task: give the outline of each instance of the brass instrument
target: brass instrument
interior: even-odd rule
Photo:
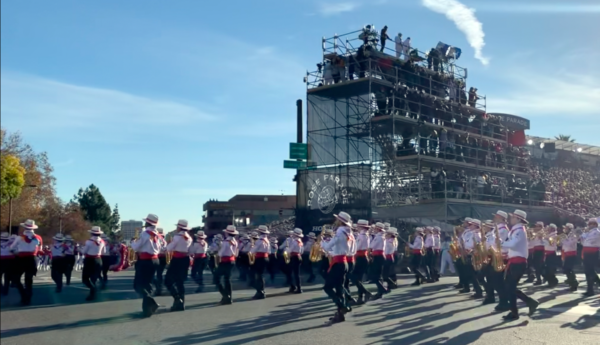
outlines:
[[[167,251],[165,254],[166,264],[169,265],[171,261],[173,256],[173,252],[171,252]]]
[[[137,241],[139,237],[139,233],[140,229],[138,228],[137,227],[134,236],[131,240],[130,242],[130,246],[128,250],[128,261],[130,266],[133,266],[137,260],[137,254],[131,245],[131,242],[136,241]]]
[[[219,241],[219,245],[218,245],[216,253],[213,256],[215,267],[216,268],[218,268],[220,260],[220,256],[218,254],[221,248],[222,243],[223,242]]]
[[[285,264],[289,264],[291,259],[289,254],[286,249],[285,251],[284,249],[283,254],[283,256]]]
[[[405,249],[405,257],[409,257],[411,254],[410,242],[411,244],[413,240],[413,235],[409,235],[408,241],[406,242]]]
[[[556,242],[557,246],[561,246],[565,239],[566,240],[569,236],[569,234],[565,233],[561,233],[563,234],[558,235],[556,239]]]
[[[326,229],[324,225],[321,232],[317,238],[317,240],[313,245],[310,252],[309,259],[312,262],[318,262],[322,260],[322,251],[323,251],[321,243],[323,235]]]
[[[453,261],[457,261],[460,256],[459,240],[458,239],[457,231],[460,227],[456,226],[455,228],[454,226],[454,236],[452,236],[452,239],[448,250],[451,257]]]
[[[485,238],[485,235],[482,228],[480,228],[480,232],[482,239],[477,243],[474,246],[472,258],[472,263],[473,267],[476,271],[480,271],[486,263],[487,259],[487,254],[485,249],[485,245],[483,242]]]
[[[493,269],[497,272],[502,272],[505,268],[504,260],[502,256],[501,241],[499,234],[499,230],[496,224],[494,231],[495,237],[495,244],[496,248],[490,248],[491,262]]]

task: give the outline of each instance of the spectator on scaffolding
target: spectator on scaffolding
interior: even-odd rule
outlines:
[[[384,52],[386,40],[391,40],[391,39],[387,34],[388,27],[386,26],[384,26],[381,31],[380,36],[381,52]]]
[[[481,176],[478,176],[476,180],[477,188],[477,199],[483,199],[485,184],[486,186],[485,173],[481,172],[480,175]]]
[[[432,70],[432,69],[436,72],[437,72],[442,69],[441,68],[441,64],[440,53],[437,49],[433,48],[432,48],[428,54],[427,60],[428,64],[428,69]]]
[[[324,66],[323,69],[323,81],[324,85],[329,85],[333,84],[334,80],[333,75],[333,66],[332,66],[330,61],[326,61]]]
[[[409,37],[403,42],[403,46],[404,62],[409,61],[410,57],[409,54],[411,47],[411,38]]]
[[[400,59],[403,50],[403,46],[402,35],[403,34],[399,33],[398,34],[395,38],[395,50],[396,58]]]
[[[472,86],[469,90],[468,97],[468,102],[469,106],[474,107],[476,107],[476,101],[480,99],[477,94],[478,89],[473,87]]]

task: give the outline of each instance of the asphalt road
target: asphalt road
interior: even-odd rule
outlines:
[[[492,313],[493,306],[481,306],[480,302],[458,294],[451,286],[457,282],[455,277],[442,278],[440,282],[419,287],[410,287],[410,277],[401,277],[400,288],[384,298],[382,302],[357,307],[349,314],[345,323],[325,327],[325,323],[334,311],[334,306],[321,289],[321,284],[306,286],[302,295],[288,295],[285,288],[268,286],[266,300],[254,301],[250,299],[254,292],[247,289],[241,281],[234,284],[234,304],[230,306],[216,306],[221,297],[210,285],[204,293],[194,294],[195,286],[189,281],[185,312],[171,313],[167,310],[173,301],[169,296],[157,297],[157,301],[164,306],[158,314],[148,319],[140,318],[141,301],[132,290],[132,271],[111,274],[108,289],[102,292],[98,301],[91,303],[84,302],[87,292],[78,278],[60,294],[54,294],[54,286],[44,272],[35,281],[33,305],[25,308],[18,306],[19,300],[16,290],[12,289],[8,297],[3,297],[0,307],[1,329],[0,337],[2,345],[20,344],[79,345],[157,344],[176,345],[207,344],[485,344],[503,345],[558,344],[600,344],[600,297],[583,298],[580,293],[570,293],[565,286],[550,290],[529,285],[523,285],[524,291],[542,302],[538,312],[530,318],[523,307],[520,320],[508,323],[501,322],[501,314]],[[580,288],[581,293],[585,288],[585,282]]]

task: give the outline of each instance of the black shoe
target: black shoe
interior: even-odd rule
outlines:
[[[510,306],[505,304],[499,304],[493,309],[497,312],[501,312],[508,311],[510,310]]]
[[[514,314],[511,312],[510,311],[507,315],[503,316],[503,319],[506,321],[514,321],[519,319],[519,315],[518,314]]]
[[[350,297],[345,300],[347,300],[347,304],[350,305],[356,305],[358,304],[357,300],[351,297]]]
[[[463,288],[462,284],[458,284],[453,287],[456,289],[463,289]]]
[[[523,282],[526,283],[531,283],[535,281],[535,279],[533,278],[528,278],[528,279]]]
[[[158,289],[156,290],[154,295],[157,296],[162,296],[162,289]]]
[[[495,299],[488,299],[487,298],[482,302],[482,306],[483,305],[495,304]]]
[[[266,297],[264,293],[259,293],[255,294],[252,298],[254,300],[258,300],[265,299]]]
[[[554,282],[548,284],[548,288],[556,288],[554,287],[558,286],[558,281]]]
[[[58,288],[58,286],[55,291],[57,293],[61,293],[62,292],[62,288]]]
[[[378,293],[376,294],[371,296],[370,299],[372,301],[374,301],[382,298],[384,296],[380,293]]]
[[[303,291],[299,288],[297,289],[292,293],[297,294],[302,294]]]
[[[533,314],[537,309],[539,305],[539,301],[538,303],[537,301],[532,299],[529,303],[527,303],[529,308],[529,312],[528,314],[529,316],[533,315]]]
[[[174,301],[173,305],[170,309],[171,312],[183,311],[185,310],[184,303],[180,298],[176,298]]]
[[[159,306],[158,305],[155,300],[151,297],[148,296],[143,298],[143,302],[142,307],[144,317],[150,317],[155,313]]]
[[[90,293],[86,299],[86,301],[92,301],[96,299],[96,294],[95,290],[91,290]]]
[[[476,293],[471,296],[469,296],[473,299],[480,299],[484,297],[482,293]]]
[[[410,285],[412,286],[419,286],[422,284],[418,281],[415,281],[415,282]]]
[[[462,294],[465,293],[470,293],[470,289],[463,289],[458,292]]]
[[[595,295],[594,291],[587,291],[581,295],[583,295],[583,296],[587,297],[591,297],[595,296]]]
[[[296,289],[294,288],[296,287],[290,287],[288,293],[294,293]]]

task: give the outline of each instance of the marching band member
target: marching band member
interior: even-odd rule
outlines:
[[[275,281],[275,275],[277,271],[278,263],[277,253],[278,251],[278,239],[275,237],[270,237],[269,240],[269,246],[270,244],[269,253],[269,257],[267,269],[269,273],[270,277],[270,281],[273,285]]]
[[[372,300],[380,299],[385,294],[389,292],[383,285],[383,270],[385,262],[385,258],[384,254],[386,242],[384,238],[384,224],[377,222],[373,228],[373,232],[375,236],[370,243],[370,249],[373,260],[370,269],[370,280],[376,284],[378,291],[376,295],[372,296]]]
[[[356,237],[355,232],[356,226],[354,223],[351,230],[351,236],[349,236],[348,245],[347,261],[348,269],[345,277],[344,284],[344,291],[347,304],[355,304],[358,302],[352,296],[350,292],[350,281],[354,271],[356,260],[355,256],[357,252]]]
[[[269,263],[269,257],[271,244],[268,239],[269,231],[267,226],[261,224],[257,229],[259,237],[255,242],[251,250],[252,255],[254,255],[254,262],[252,270],[253,270],[256,293],[251,299],[263,299],[266,297],[264,289],[265,284],[263,274]],[[300,288],[297,289],[301,292]]]
[[[8,295],[10,285],[12,281],[13,272],[15,271],[16,262],[15,255],[11,252],[10,247],[12,243],[10,241],[10,236],[8,232],[2,232],[0,235],[0,276],[1,294],[4,296]]]
[[[35,258],[38,252],[42,248],[43,244],[42,239],[39,235],[35,234],[34,230],[38,228],[34,220],[29,220],[19,225],[25,229],[21,236],[17,237],[10,247],[11,250],[16,250],[17,254],[15,272],[13,276],[13,281],[20,293],[22,306],[31,304],[33,278],[37,273]],[[21,282],[21,276],[25,274],[25,288]]]
[[[332,259],[325,283],[324,288],[325,293],[333,300],[337,307],[337,312],[329,322],[336,323],[345,321],[345,314],[351,310],[345,299],[344,289],[343,285],[345,281],[345,276],[348,268],[347,263],[347,256],[349,252],[349,242],[354,239],[351,232],[352,222],[350,215],[345,212],[341,212],[337,215],[333,215],[336,219],[334,226],[337,226],[335,236],[328,242],[323,243],[323,249],[332,252]]]
[[[330,265],[329,256],[327,252],[323,250],[322,257],[322,258],[320,262],[320,268],[319,270],[322,277],[325,282],[327,279],[328,272]],[[330,242],[332,238],[334,233],[332,229],[326,229],[323,233],[322,244]]]
[[[433,268],[434,264],[433,259],[433,232],[432,234],[433,227],[427,226],[424,230],[425,235],[424,240],[424,256],[422,259],[422,265],[426,274],[426,278],[427,282],[433,282],[432,276],[433,274]]]
[[[543,241],[545,253],[545,257],[544,276],[549,288],[553,288],[557,286],[559,282],[556,276],[557,259],[556,253],[557,247],[556,242],[557,230],[557,226],[554,224],[550,224],[547,228],[546,236],[544,236]]]
[[[504,285],[504,276],[508,262],[508,248],[502,247],[500,248],[495,248],[500,250],[505,264],[505,269],[500,272],[495,272],[493,268],[491,269],[494,282],[494,287],[498,294],[499,298],[499,304],[495,308],[496,311],[501,312],[510,310],[509,302],[507,298],[506,289]],[[508,240],[509,231],[507,225],[508,217],[508,213],[500,210],[495,213],[493,222],[498,230],[498,236],[499,234],[501,244]]]
[[[211,272],[213,275],[213,281],[216,273],[216,268],[215,261],[213,257],[218,255],[218,252],[220,247],[222,243],[223,238],[221,234],[216,234],[213,238],[209,247],[209,253],[211,258],[208,263],[209,268]]]
[[[162,249],[163,241],[158,233],[156,228],[159,220],[158,216],[150,213],[144,220],[144,230],[137,240],[131,242],[132,249],[138,253],[138,258],[135,267],[134,287],[143,299],[142,306],[143,316],[150,317],[158,310],[158,305],[155,300],[151,297],[153,280],[159,265],[159,260],[158,255]]]
[[[96,284],[97,281],[100,277],[103,266],[101,255],[105,250],[106,246],[100,235],[104,234],[99,226],[93,226],[91,230],[88,230],[91,236],[86,242],[84,246],[81,250],[81,254],[85,256],[82,271],[82,281],[84,285],[90,289],[90,293],[86,300],[87,301],[95,300],[97,291]]]
[[[496,303],[494,289],[498,291],[499,297],[502,291],[497,288],[499,284],[498,280],[502,279],[503,272],[496,272],[491,264],[491,256],[488,256],[489,263],[482,268],[481,273],[484,277],[486,282],[484,286],[485,290],[485,298],[482,304],[484,305]],[[484,241],[486,253],[488,253],[496,247],[496,237],[494,231],[495,225],[492,220],[488,220],[483,223],[483,228],[485,232],[485,237]],[[497,248],[499,251],[502,248]]]
[[[162,296],[162,290],[164,279],[163,274],[167,264],[166,258],[167,248],[168,244],[164,236],[164,232],[163,228],[156,228],[157,238],[160,243],[160,250],[158,254],[158,265],[156,269],[155,278],[153,278],[156,289],[155,296]]]
[[[101,288],[102,290],[106,289],[108,278],[108,272],[112,263],[112,246],[109,238],[104,232],[101,236],[101,239],[104,241],[105,245],[103,252],[101,254],[102,263],[101,272]]]
[[[74,265],[74,269],[77,271],[81,271],[83,267],[83,261],[84,257],[80,252],[80,244],[76,243],[73,250],[74,252],[74,258],[73,260],[75,264]],[[65,236],[68,237],[69,235]]]
[[[368,232],[369,228],[368,220],[359,219],[356,225],[359,234],[356,237],[356,252],[354,269],[351,275],[351,280],[354,286],[356,286],[358,290],[358,299],[357,304],[363,304],[369,301],[372,295],[364,286],[362,281],[364,276],[368,271],[369,265],[368,254],[370,239]]]
[[[291,268],[289,264],[285,262],[284,253],[286,253],[289,257],[289,248],[292,238],[293,231],[288,231],[287,237],[283,243],[279,247],[279,251],[282,253],[279,257],[279,264],[280,271],[285,275],[286,281],[283,287],[290,287],[292,283],[291,280]]]
[[[191,229],[188,225],[188,221],[184,219],[180,219],[176,225],[176,233],[167,247],[166,251],[172,253],[172,258],[170,261],[165,278],[165,286],[173,298],[173,304],[170,310],[173,312],[185,310],[185,290],[184,283],[187,277],[190,261],[191,247],[193,242],[192,238],[187,232]]]
[[[289,244],[288,249],[289,247],[290,262],[289,266],[290,270],[290,287],[289,292],[298,294],[302,293],[301,286],[300,277],[299,273],[302,262],[302,255],[304,251],[303,243],[301,239],[304,236],[302,230],[298,228],[295,228],[291,237],[292,239]]]
[[[433,279],[435,282],[439,281],[440,274],[438,268],[438,263],[441,253],[441,228],[437,226],[433,226],[433,250],[432,271]]]
[[[567,277],[567,282],[570,286],[570,291],[576,291],[579,284],[573,269],[577,262],[577,249],[578,239],[573,232],[574,225],[568,222],[563,228],[565,238],[561,242],[562,247],[561,249],[561,253],[563,264],[563,271]]]
[[[468,221],[469,223],[472,219],[467,216],[464,221],[463,225],[459,227],[455,227],[455,230],[457,245],[461,253],[461,254],[454,262],[455,268],[459,278],[459,282],[453,287],[456,289],[463,289],[464,287],[468,287],[467,280],[465,277],[466,255],[461,255],[464,253],[464,249],[463,244],[461,240],[466,228]]]
[[[62,291],[63,283],[62,277],[66,266],[65,250],[64,241],[64,236],[60,233],[53,237],[54,242],[51,248],[52,253],[52,257],[51,276],[56,285],[56,292],[59,293]]]
[[[493,214],[494,218],[493,221],[498,229],[498,233],[500,237],[501,241],[507,241],[508,237],[509,230],[506,223],[507,223],[508,215],[506,212],[500,210]],[[506,262],[508,256],[508,250],[504,248],[500,250],[502,250],[502,255]]]
[[[415,230],[413,242],[409,246],[411,254],[411,264],[410,266],[413,271],[415,275],[415,282],[410,286],[419,286],[426,279],[419,270],[422,262],[423,242],[424,231],[421,227],[417,227]]]
[[[504,278],[507,297],[510,305],[510,312],[502,318],[508,321],[519,319],[519,316],[516,299],[518,298],[528,305],[530,317],[535,311],[540,303],[529,297],[517,288],[519,281],[525,272],[528,252],[527,240],[527,236],[525,228],[528,224],[527,219],[527,213],[521,210],[515,210],[509,217],[511,228],[508,239],[501,245],[508,250],[508,262]]]
[[[387,283],[387,287],[388,291],[397,288],[397,284],[393,281],[391,277],[395,274],[395,259],[394,254],[396,250],[395,242],[398,235],[397,229],[393,227],[389,227],[385,234],[386,238],[386,242],[384,248],[384,256],[385,258],[383,272],[383,281]]]
[[[75,245],[73,239],[71,235],[66,235],[64,243],[65,245],[65,257],[66,265],[65,269],[66,285],[69,286],[70,284],[73,269],[74,269],[77,263],[77,256],[80,254]]]
[[[535,282],[535,276],[534,272],[535,260],[534,258],[535,254],[535,248],[536,242],[533,240],[529,240],[528,238],[528,250],[527,267],[526,271],[527,279],[523,282],[527,283],[531,283]]]
[[[207,236],[205,235],[204,231],[198,231],[195,236],[197,240],[192,245],[191,253],[194,259],[192,269],[192,278],[194,279],[198,286],[196,293],[203,291],[204,284],[203,283],[203,273],[208,263],[208,259],[207,255],[208,245],[206,241]]]
[[[313,283],[316,277],[313,270],[312,263],[310,260],[310,255],[312,247],[316,241],[316,236],[314,232],[310,232],[307,236],[307,240],[304,246],[303,263],[305,270],[309,273],[309,277],[306,283]]]
[[[248,254],[252,247],[251,238],[246,234],[242,234],[239,238],[239,256],[236,262],[236,267],[238,268],[239,274],[238,280],[242,281],[247,281],[249,274],[249,259]]]
[[[542,276],[544,268],[544,263],[545,249],[543,239],[543,234],[544,222],[536,222],[534,229],[533,229],[535,236],[533,240],[534,251],[533,256],[533,265],[535,272],[536,280],[533,285],[542,285]]]
[[[600,285],[600,278],[599,278],[595,268],[599,261],[600,243],[600,230],[598,227],[599,223],[599,219],[595,218],[591,218],[588,222],[588,227],[590,230],[586,233],[582,233],[581,240],[583,247],[583,262],[587,283],[587,290],[584,295],[589,297],[594,296],[594,283]]]
[[[218,289],[222,296],[220,303],[222,305],[232,304],[232,290],[230,278],[231,276],[231,271],[235,263],[236,256],[238,255],[238,244],[234,236],[238,235],[239,233],[234,225],[229,225],[224,231],[227,237],[222,243],[219,253],[220,260],[216,276],[216,284]],[[221,284],[221,277],[223,277],[223,284]]]
[[[480,233],[481,221],[477,219],[472,219],[468,224],[469,226],[463,234],[464,249],[467,254],[467,263],[464,267],[465,271],[466,286],[459,293],[470,293],[470,285],[472,283],[475,294],[471,297],[476,298],[483,298],[483,293],[481,287],[478,281],[476,272],[472,264],[473,255],[472,255],[475,245],[482,241]]]

